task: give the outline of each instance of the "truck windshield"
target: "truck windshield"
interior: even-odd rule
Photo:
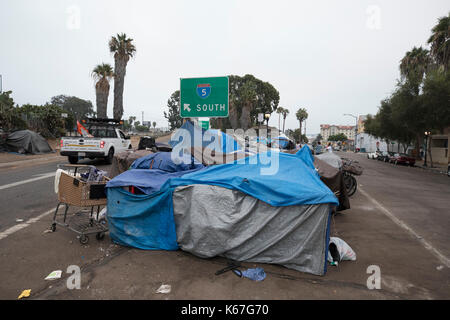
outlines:
[[[97,138],[117,138],[117,135],[115,130],[114,127],[109,126],[91,125],[87,127],[87,129],[91,135],[92,135]]]

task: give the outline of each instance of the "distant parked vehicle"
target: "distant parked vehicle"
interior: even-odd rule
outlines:
[[[397,153],[390,157],[389,161],[390,163],[399,164],[403,164],[411,166],[414,166],[415,162],[415,158],[403,153]]]
[[[390,152],[384,151],[377,157],[377,160],[385,162],[388,162],[390,157],[394,155],[394,152]]]

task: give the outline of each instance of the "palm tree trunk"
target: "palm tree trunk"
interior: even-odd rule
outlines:
[[[300,138],[299,139],[301,143],[303,142],[302,139],[302,122],[303,121],[299,120],[300,126]]]
[[[96,89],[96,96],[97,114],[97,118],[107,118],[107,107],[109,92],[109,83],[100,83],[101,79],[98,84],[97,82]]]
[[[122,118],[123,112],[123,101],[124,81],[126,70],[127,61],[116,56],[115,61],[115,66],[114,89],[114,102],[113,113],[114,119],[119,120]]]

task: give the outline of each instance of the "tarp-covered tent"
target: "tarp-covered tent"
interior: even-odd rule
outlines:
[[[279,136],[272,139],[272,146],[277,146],[282,149],[293,149],[295,148],[295,144],[285,135],[284,134],[280,134]]]
[[[8,136],[6,142],[7,149],[12,152],[15,152],[25,154],[40,154],[53,152],[53,151],[47,141],[39,134],[30,130],[20,130],[10,133]]]
[[[132,194],[121,188],[146,181],[149,186],[159,173],[150,169],[131,169],[107,183],[108,205],[108,216],[111,238],[117,243],[143,249],[157,249],[174,250],[179,248],[201,257],[223,256],[235,260],[280,264],[296,270],[322,275],[326,272],[331,207],[339,204],[336,197],[322,182],[311,162],[305,162],[301,155],[293,155],[281,153],[263,153],[238,160],[232,163],[207,167],[187,173],[177,172],[178,177],[168,177],[165,173],[163,185],[142,187],[149,194],[141,195]],[[268,166],[277,164],[278,170],[269,170]],[[265,165],[272,156],[272,163]]]

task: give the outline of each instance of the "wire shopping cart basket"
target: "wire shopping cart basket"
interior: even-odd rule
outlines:
[[[97,240],[102,240],[105,234],[108,230],[106,220],[102,219],[99,220],[100,207],[105,206],[107,202],[105,188],[106,184],[110,179],[107,177],[97,173],[98,171],[95,166],[87,165],[70,165],[62,164],[58,166],[59,183],[58,186],[58,204],[55,211],[51,228],[52,232],[56,231],[56,225],[63,227],[74,232],[79,235],[79,240],[81,244],[87,244],[89,240],[88,234],[96,234]],[[72,206],[89,209],[79,211],[68,217],[67,214],[70,206]],[[61,205],[65,206],[63,221],[57,221],[58,211]],[[96,216],[94,219],[94,210],[96,207]]]

